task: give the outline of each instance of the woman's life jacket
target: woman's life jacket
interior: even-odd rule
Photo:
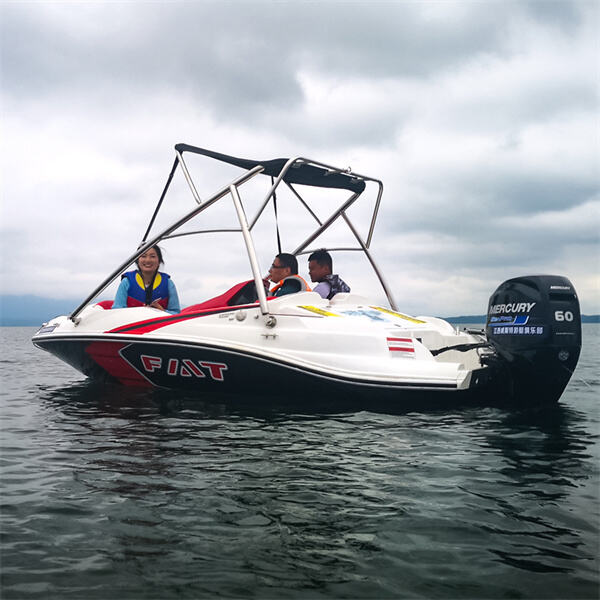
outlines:
[[[295,292],[307,291],[311,291],[310,287],[307,283],[301,276],[295,274],[284,278],[280,281],[269,291],[269,295],[274,296],[279,289],[285,284],[285,282],[290,280],[295,281],[299,284],[299,289]]]
[[[121,278],[127,278],[129,282],[129,287],[127,301],[127,306],[132,307],[150,305],[153,301],[158,300],[160,305],[166,310],[169,301],[168,286],[168,282],[170,278],[168,274],[161,272],[156,273],[152,284],[146,288],[142,277],[139,271],[131,271],[123,274]]]

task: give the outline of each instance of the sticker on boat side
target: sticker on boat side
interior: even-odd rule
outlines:
[[[306,305],[299,305],[299,308],[301,308],[314,313],[318,314],[322,316],[329,316],[340,317],[341,315],[331,312],[325,310],[314,306]]]
[[[395,316],[400,318],[414,323],[421,324],[426,322],[397,312],[392,310],[377,306],[371,306],[369,307],[376,310],[390,315]]]
[[[388,337],[386,338],[388,349],[392,357],[415,358],[414,340],[412,338],[396,337]]]
[[[373,321],[387,322],[387,320],[378,312],[374,310],[368,310],[361,308],[355,310],[349,310],[339,311],[345,315],[359,317],[365,317]]]
[[[54,331],[59,325],[57,324],[54,324],[50,325],[45,325],[40,328],[36,333],[35,335],[38,335],[50,333]]]

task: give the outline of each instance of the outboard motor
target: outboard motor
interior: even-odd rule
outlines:
[[[558,401],[576,366],[581,348],[581,319],[579,303],[574,287],[568,279],[561,276],[538,275],[520,277],[508,280],[501,284],[490,298],[487,317],[486,336],[506,363],[509,379],[507,393],[511,399],[524,404],[546,404]]]

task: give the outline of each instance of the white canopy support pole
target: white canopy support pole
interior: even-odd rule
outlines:
[[[383,185],[381,181],[375,180],[378,185],[378,192],[376,201],[372,216],[371,223],[365,246],[369,249],[371,243],[378,214],[380,204],[383,192]]]
[[[103,291],[131,264],[145,252],[167,236],[213,204],[225,196],[230,192],[230,187],[226,186],[216,193],[202,204],[198,206],[174,223],[142,245],[116,269],[72,312],[69,317],[74,322],[78,323],[77,315],[99,294]],[[228,185],[233,186],[241,185],[252,178],[263,170],[263,166],[256,166],[251,170],[244,173]]]
[[[318,229],[299,246],[291,253],[296,255],[302,252],[307,247],[327,229],[332,225],[349,206],[351,206],[360,195],[360,193],[354,193],[349,199],[326,220]]]
[[[258,298],[262,315],[268,314],[268,309],[265,290],[257,259],[252,237],[250,233],[246,216],[236,185],[231,185],[229,189],[232,197],[240,224],[250,263],[255,283]]]
[[[197,204],[201,205],[202,203],[201,199],[196,189],[188,169],[186,164],[180,152],[176,150],[176,153],[182,168],[183,172],[191,191],[194,198]]]
[[[371,264],[380,282],[385,293],[391,308],[396,311],[398,310],[396,304],[392,295],[383,276],[369,250],[361,238],[358,232],[353,225],[350,220],[344,212],[341,213],[343,218],[361,246],[364,253]]]
[[[252,230],[271,198],[276,189],[279,185],[281,181],[289,169],[300,158],[290,158],[286,163],[273,183],[262,204],[254,218],[250,224],[248,229]]]

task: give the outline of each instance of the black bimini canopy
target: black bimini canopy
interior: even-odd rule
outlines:
[[[301,162],[292,166],[283,177],[284,182],[320,187],[345,189],[358,194],[362,193],[365,188],[364,180],[345,174]],[[249,170],[257,166],[262,166],[264,169],[262,173],[274,177],[278,177],[289,159],[283,158],[261,161],[239,158],[182,143],[175,145],[175,148],[179,153],[188,152],[202,155]]]

